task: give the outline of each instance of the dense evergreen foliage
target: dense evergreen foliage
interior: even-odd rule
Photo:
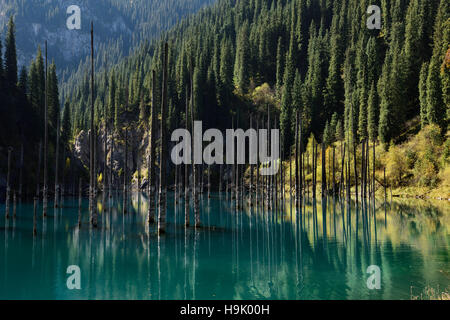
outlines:
[[[272,112],[278,114],[285,151],[293,142],[295,112],[300,111],[305,140],[311,132],[321,141],[325,129],[327,141],[342,134],[335,132],[338,122],[348,138],[355,142],[368,138],[378,139],[387,146],[392,142],[399,142],[409,120],[421,115],[423,124],[436,123],[446,132],[448,101],[448,65],[443,62],[448,49],[449,5],[447,1],[367,1],[351,0],[329,1],[302,0],[282,1],[260,0],[222,0],[212,7],[180,23],[162,37],[170,44],[169,87],[169,114],[167,125],[172,128],[182,125],[187,90],[193,80],[194,101],[198,116],[207,127],[230,128],[232,115],[237,115],[241,126],[245,128],[250,113],[264,113],[267,109],[259,96],[266,92],[270,97]],[[97,75],[97,115],[103,116],[103,104],[107,105],[109,121],[114,116],[116,128],[120,125],[124,108],[128,106],[134,115],[133,121],[147,121],[150,98],[150,75],[153,68],[158,73],[157,92],[161,91],[161,43],[155,41],[142,45],[140,50],[106,72]],[[72,104],[73,134],[86,127],[89,115],[85,108],[90,105],[88,73],[65,98]],[[368,4],[378,4],[383,10],[382,30],[369,30],[366,26]],[[269,90],[258,90],[267,82]]]
[[[349,143],[358,143],[366,139],[383,143],[385,147],[404,141],[410,120],[420,118],[422,126],[438,125],[442,135],[447,132],[449,109],[449,46],[450,6],[446,0],[370,1],[383,9],[382,30],[369,30],[366,26],[368,1],[352,0],[325,1],[313,0],[220,0],[214,5],[182,21],[162,35],[161,39],[144,42],[137,51],[117,64],[109,63],[96,73],[95,102],[97,128],[106,126],[118,133],[131,124],[148,127],[152,94],[154,88],[157,113],[160,109],[162,78],[162,43],[169,42],[168,99],[168,116],[164,118],[168,131],[184,126],[186,104],[192,95],[196,119],[203,121],[204,128],[248,127],[250,115],[257,115],[261,121],[270,111],[272,122],[275,118],[280,129],[285,158],[289,155],[295,140],[295,115],[299,111],[305,148],[311,134],[327,145],[346,139]],[[13,23],[11,19],[6,37],[4,54],[0,55],[1,111],[1,146],[18,145],[25,140],[34,151],[42,135],[45,77],[45,69],[41,48],[27,71],[23,68],[18,75]],[[54,141],[57,118],[61,117],[62,141],[67,144],[82,130],[89,128],[91,100],[89,70],[81,64],[78,75],[66,83],[64,90],[58,90],[56,64],[50,64],[48,73],[50,141]],[[60,112],[58,97],[62,93],[65,108]],[[156,87],[152,88],[152,70],[156,71]],[[133,16],[142,14],[130,7]]]
[[[43,140],[45,97],[45,63],[42,51],[39,47],[36,56],[28,69],[24,66],[18,74],[17,57],[15,39],[15,23],[11,17],[8,23],[7,36],[5,40],[5,50],[0,50],[0,147],[3,155],[0,159],[2,172],[6,171],[6,160],[5,155],[8,147],[13,147],[14,162],[17,169],[21,166],[20,157],[22,146],[24,150],[23,182],[29,192],[34,189],[37,178],[37,156],[39,152],[39,142]],[[55,155],[57,119],[60,115],[60,108],[58,86],[58,80],[56,74],[56,66],[53,62],[48,68],[48,75],[47,79],[48,91],[49,137],[49,158],[54,159]],[[15,170],[14,183],[17,189],[19,170]],[[70,121],[64,123],[66,136],[71,136],[67,133]],[[49,166],[51,175],[53,170]]]

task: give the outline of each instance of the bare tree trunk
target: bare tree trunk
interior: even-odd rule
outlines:
[[[113,180],[113,164],[114,146],[114,132],[112,129],[111,136],[111,152],[110,156],[109,181],[109,196],[110,200],[112,198]],[[113,128],[112,125],[111,128]]]
[[[374,205],[375,203],[375,176],[376,164],[375,147],[375,141],[373,141],[373,167],[372,188],[373,195],[374,201]]]
[[[42,142],[40,139],[39,145],[39,149],[38,154],[39,152],[38,160],[38,164],[36,182],[36,196],[39,200],[40,190],[40,179],[42,156]]]
[[[8,163],[7,180],[6,199],[6,210],[5,215],[8,220],[9,217],[10,200],[11,194],[11,160],[13,148],[9,146],[8,151]]]
[[[155,168],[156,130],[157,132],[156,125],[157,127],[156,120],[157,116],[156,111],[156,73],[153,69],[152,74],[152,93],[150,127],[149,147],[148,164],[148,173],[147,177],[148,183],[148,196],[149,200],[148,211],[148,216],[147,221],[150,225],[155,222],[155,194],[156,188],[155,179],[156,175],[155,172]]]
[[[322,197],[323,199],[326,195],[326,185],[327,181],[326,170],[326,147],[324,142],[323,141],[321,145],[322,153],[322,158],[321,156],[322,164]]]
[[[95,143],[96,137],[94,123],[95,114],[94,103],[94,39],[93,22],[91,22],[91,110],[91,114],[90,125],[91,129],[90,138],[90,190],[89,194],[90,200],[89,199],[90,215],[90,221],[95,229],[97,226],[97,220],[96,207],[94,203],[95,192],[96,186],[96,177],[95,152]]]
[[[48,192],[47,177],[47,168],[48,136],[48,71],[47,48],[47,41],[45,41],[45,96],[44,119],[44,174],[43,197],[43,216],[46,217],[47,213],[47,200],[48,202],[47,196]]]
[[[185,171],[184,172],[184,176],[185,188],[184,192],[185,198],[184,208],[185,212],[185,227],[189,227],[190,223],[189,196],[189,164],[186,163],[184,166]],[[188,89],[188,85],[186,85],[186,96],[185,117],[185,126],[187,131],[189,131],[189,100]],[[191,160],[193,158],[191,153]],[[193,94],[191,91],[191,95]]]
[[[126,128],[125,131],[125,148],[124,163],[124,167],[123,188],[123,213],[125,214],[127,213],[128,205],[128,194],[127,189],[128,175],[128,128]]]
[[[168,61],[168,46],[167,41],[164,45],[163,75],[162,103],[161,106],[161,117],[160,126],[161,134],[160,157],[160,175],[159,198],[159,207],[158,230],[159,233],[165,233],[166,229],[166,169],[165,157],[166,147],[166,129],[165,122],[167,118],[167,93]]]
[[[78,214],[78,225],[80,228],[82,223],[81,218],[82,200],[82,180],[80,177],[79,182],[79,184],[78,197],[79,195],[78,204],[79,209]]]
[[[210,190],[211,186],[210,175],[210,165],[208,165],[207,183],[208,185],[208,199],[212,198],[211,197]]]
[[[299,129],[298,137],[298,141],[299,151],[298,153],[300,158],[299,161],[299,200],[300,204],[302,203],[303,195],[303,160],[302,151],[303,147],[302,138],[302,120],[300,116],[299,118],[299,126],[298,131]]]
[[[38,197],[34,197],[34,202],[33,219],[33,236],[36,236],[37,234],[37,203],[39,200],[39,198]]]
[[[107,171],[108,173],[107,162],[107,151],[108,129],[107,122],[106,107],[104,107],[104,115],[105,119],[104,126],[105,133],[104,134],[104,139],[103,144],[104,142],[103,150],[104,148],[103,161],[103,180],[102,178],[103,184],[103,191],[102,196],[103,200],[103,204],[105,207],[105,201],[107,190],[109,190],[108,185],[109,181]]]
[[[56,146],[55,165],[55,194],[54,207],[57,208],[59,207],[59,147],[60,127],[60,123],[59,116],[58,114],[57,125],[57,133]]]
[[[19,183],[19,201],[22,201],[23,189],[23,175],[24,157],[24,145],[22,141],[21,147],[20,164]]]
[[[356,144],[357,143],[353,142],[353,150],[354,162],[355,180],[355,188],[356,204],[358,208],[358,177],[357,166],[356,149]]]
[[[250,207],[254,206],[253,205],[253,182],[254,170],[254,166],[251,162],[250,167],[250,177],[249,194],[249,199]],[[253,115],[250,115],[250,129],[253,129]]]

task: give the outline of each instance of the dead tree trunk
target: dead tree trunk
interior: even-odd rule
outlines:
[[[46,217],[47,213],[48,190],[47,179],[47,163],[48,141],[48,71],[47,48],[47,41],[45,41],[45,95],[44,118],[44,174],[43,197],[43,216]]]
[[[155,178],[155,168],[156,130],[156,120],[157,116],[156,111],[156,73],[153,69],[152,74],[152,92],[150,129],[149,145],[148,166],[147,181],[148,179],[148,196],[149,200],[148,211],[148,216],[147,221],[150,225],[155,222],[155,193],[156,189]]]
[[[323,199],[326,195],[326,185],[327,181],[326,170],[326,147],[324,142],[323,141],[321,146],[322,152],[322,174],[322,197]]]
[[[22,201],[23,187],[23,176],[24,158],[24,145],[22,141],[21,147],[20,164],[19,183],[19,201]]]
[[[90,137],[90,191],[89,195],[90,199],[89,201],[90,205],[90,222],[95,229],[97,226],[97,216],[96,207],[94,203],[95,191],[96,187],[95,156],[95,139],[96,139],[94,123],[95,114],[94,103],[94,39],[93,22],[91,22],[91,108],[90,112],[91,116],[90,123],[91,130]]]
[[[128,192],[127,188],[128,178],[128,128],[126,128],[125,131],[125,146],[124,163],[124,167],[123,188],[123,213],[125,214],[127,213],[128,205]]]
[[[353,142],[353,150],[354,162],[355,180],[355,188],[356,204],[358,208],[358,179],[357,166],[356,149],[356,144],[357,143]]]
[[[78,225],[80,228],[82,223],[81,218],[82,200],[82,180],[80,177],[79,181],[79,185],[78,196],[79,196],[78,203]]]
[[[11,160],[13,147],[9,147],[8,150],[8,163],[7,180],[6,199],[6,210],[5,214],[7,219],[9,218],[10,200],[11,192]]]
[[[250,207],[254,206],[253,205],[253,188],[254,178],[253,180],[254,172],[254,166],[252,162],[250,165],[250,177],[249,194],[249,199]],[[250,129],[253,129],[253,115],[250,115]]]
[[[36,182],[36,196],[39,200],[40,190],[40,179],[42,160],[42,142],[40,139],[39,145],[39,149],[38,154],[39,152],[38,160],[38,164]]]
[[[55,162],[55,194],[54,207],[57,208],[59,207],[59,157],[59,148],[60,128],[60,118],[58,114],[57,125],[56,149]]]
[[[184,184],[185,182],[184,189],[185,187],[184,194],[185,200],[184,204],[185,218],[185,227],[189,227],[190,223],[189,192],[189,164],[185,162],[184,169]],[[188,85],[186,85],[186,96],[185,117],[185,126],[187,131],[189,131],[189,104]],[[191,161],[192,159],[192,153],[191,155]],[[192,91],[191,94],[192,96]]]
[[[166,171],[165,173],[166,165],[166,161],[165,157],[166,147],[167,142],[166,139],[166,127],[165,122],[167,118],[167,94],[168,60],[168,44],[167,41],[164,45],[163,76],[162,100],[161,109],[161,113],[160,130],[161,134],[160,157],[160,175],[159,198],[159,210],[158,227],[158,231],[160,234],[165,233],[166,229]]]

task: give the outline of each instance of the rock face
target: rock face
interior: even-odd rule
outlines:
[[[74,149],[74,153],[76,158],[81,161],[83,165],[88,166],[89,164],[89,132],[82,130],[78,135],[75,140]]]
[[[116,133],[109,133],[106,137],[104,128],[101,128],[97,134],[97,174],[104,173],[105,167],[104,159],[105,151],[105,138],[106,140],[106,175],[109,174],[111,159],[112,163],[113,178],[117,186],[123,184],[123,179],[125,160],[125,132]],[[128,156],[127,163],[129,180],[133,188],[138,188],[137,182],[138,170],[140,170],[140,189],[146,186],[147,160],[149,152],[148,148],[149,138],[149,134],[147,128],[137,127],[129,128],[128,135]],[[81,131],[75,139],[74,150],[75,156],[85,167],[89,168],[89,136],[90,132]]]

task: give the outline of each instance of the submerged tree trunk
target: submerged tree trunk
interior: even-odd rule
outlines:
[[[44,174],[43,197],[43,216],[45,217],[47,214],[48,189],[47,180],[47,163],[48,141],[48,71],[47,48],[47,41],[45,41],[45,96],[44,119]]]
[[[185,200],[184,198],[185,225],[187,228],[190,224],[189,195],[189,165],[186,163],[184,166],[184,180],[185,186],[184,184],[185,191],[184,189],[184,194]],[[187,131],[189,131],[189,104],[188,85],[186,85],[186,96],[185,117],[185,126]],[[191,155],[191,160],[192,158],[192,153]],[[192,96],[192,91],[191,94]]]
[[[95,200],[96,178],[95,151],[95,143],[96,137],[94,123],[95,114],[94,105],[94,39],[93,22],[91,22],[91,108],[90,113],[91,117],[90,122],[91,131],[90,136],[90,193],[89,191],[90,222],[95,229],[97,226],[97,216],[96,207],[94,203]]]
[[[159,199],[159,208],[158,231],[160,233],[165,233],[166,229],[166,174],[165,170],[166,166],[166,143],[167,145],[166,136],[166,127],[165,122],[167,119],[167,96],[168,58],[168,45],[167,41],[164,45],[163,75],[162,103],[161,106],[161,117],[160,126],[161,134],[160,157],[160,176]]]
[[[201,227],[200,226],[200,222],[199,203],[198,192],[197,188],[198,184],[197,169],[195,162],[194,161],[192,166],[193,172],[193,191],[194,213],[194,223],[195,228]],[[192,131],[194,127],[195,116],[194,95],[193,76],[192,74],[191,77],[191,103]],[[192,143],[194,146],[194,142],[192,139]],[[195,148],[191,148],[192,151]]]
[[[40,190],[40,177],[41,171],[42,153],[42,142],[40,139],[39,145],[39,149],[38,154],[39,152],[38,160],[38,164],[36,182],[36,196],[39,200]]]
[[[125,148],[124,163],[124,167],[123,188],[123,214],[127,214],[128,204],[128,191],[127,186],[128,180],[128,128],[126,128],[125,131]]]
[[[10,197],[11,195],[11,160],[13,147],[9,147],[8,150],[8,160],[7,179],[6,199],[6,210],[5,215],[8,220],[9,217]]]
[[[60,132],[59,134],[60,128],[60,123],[59,116],[58,114],[57,125],[57,129],[56,146],[55,165],[55,194],[54,207],[57,208],[59,207],[59,158],[59,142]]]
[[[19,191],[18,189],[19,197],[19,201],[22,201],[23,187],[23,176],[24,158],[24,145],[22,141],[21,147],[20,164],[19,183]]]

